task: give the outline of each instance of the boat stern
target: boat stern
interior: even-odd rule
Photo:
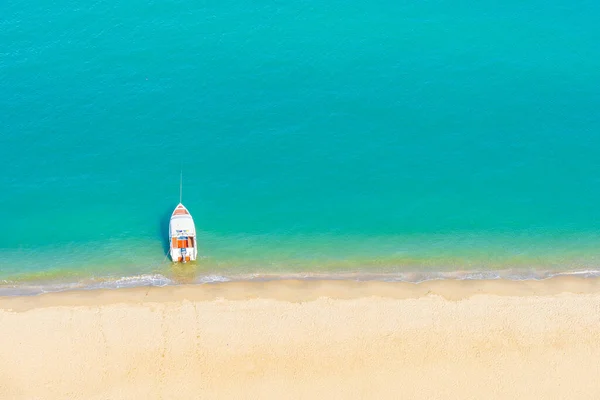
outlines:
[[[195,238],[190,236],[177,236],[171,238],[171,245],[170,251],[171,259],[175,262],[185,262],[192,261],[196,260],[197,255],[196,244]]]

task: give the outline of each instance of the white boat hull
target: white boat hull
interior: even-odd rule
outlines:
[[[188,210],[180,203],[174,210],[170,220],[169,229],[169,233],[170,255],[173,262],[185,262],[197,260],[197,245],[195,225],[192,217]]]

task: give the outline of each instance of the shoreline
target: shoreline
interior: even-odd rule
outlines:
[[[151,272],[139,275],[123,276],[92,277],[76,281],[48,280],[22,281],[0,280],[0,297],[29,296],[76,291],[116,290],[151,287],[175,287],[198,286],[206,284],[284,282],[290,281],[353,282],[372,282],[422,284],[429,282],[475,281],[480,282],[494,281],[521,282],[532,282],[568,278],[592,280],[600,279],[600,270],[584,269],[566,271],[538,270],[511,270],[472,271],[466,270],[451,271],[391,272],[332,272],[328,273],[316,272],[292,273],[262,273],[222,274],[212,273],[192,275],[184,276],[173,276],[159,272]]]
[[[195,301],[268,299],[293,302],[312,301],[321,298],[345,300],[369,297],[387,298],[400,300],[407,299],[416,299],[427,296],[439,296],[449,301],[457,301],[464,300],[476,295],[490,295],[514,297],[541,296],[552,296],[565,293],[578,294],[600,294],[600,278],[591,278],[576,276],[558,276],[539,280],[475,279],[455,280],[445,279],[416,282],[368,280],[362,281],[343,279],[284,279],[216,282],[201,284],[185,284],[158,286],[141,286],[112,289],[76,289],[30,295],[16,295],[0,296],[0,309],[23,310],[46,307],[90,306],[123,303],[144,303],[187,300]]]

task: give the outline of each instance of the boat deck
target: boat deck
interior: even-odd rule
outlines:
[[[178,249],[185,248],[193,248],[194,246],[194,238],[190,237],[182,239],[176,237],[172,237],[172,241],[171,246],[173,248],[180,248]]]
[[[174,217],[176,215],[190,215],[190,214],[187,209],[183,208],[177,208],[173,213]]]

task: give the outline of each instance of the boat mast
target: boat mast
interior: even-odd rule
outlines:
[[[180,172],[180,204],[182,204],[182,169]]]

